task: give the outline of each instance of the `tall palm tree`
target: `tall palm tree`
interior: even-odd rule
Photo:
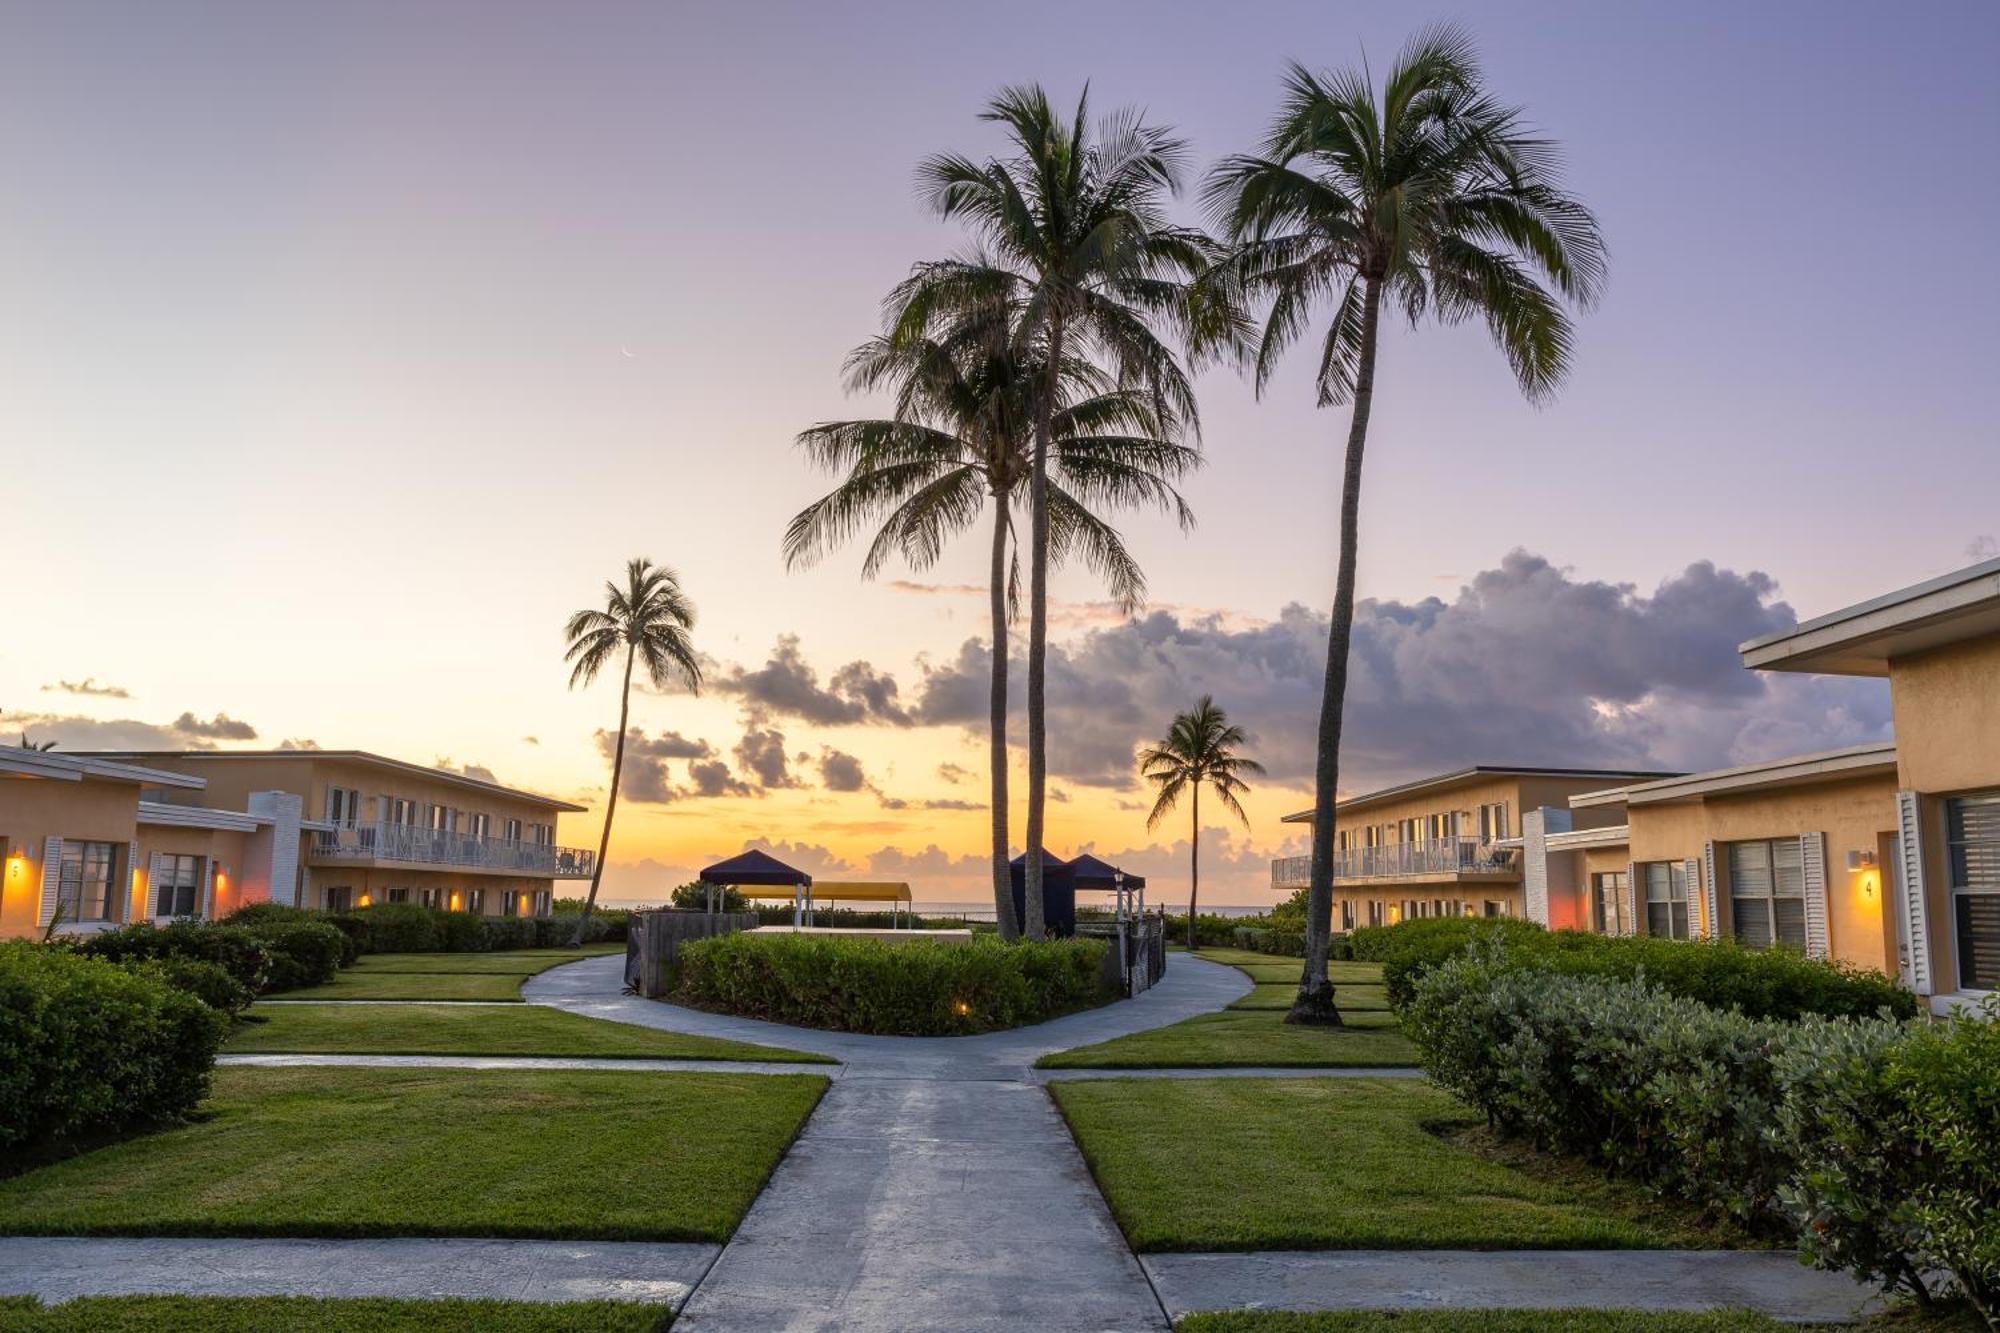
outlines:
[[[1203,233],[1171,224],[1165,202],[1181,188],[1185,142],[1132,112],[1114,114],[1092,130],[1086,91],[1067,120],[1058,115],[1040,86],[1005,88],[981,116],[1004,126],[1011,143],[1007,156],[979,161],[955,154],[936,154],[919,167],[919,187],[940,217],[964,219],[985,250],[979,255],[919,266],[897,294],[903,332],[927,329],[944,312],[1006,299],[1023,312],[1019,335],[1039,344],[1043,374],[1058,377],[1078,346],[1098,356],[1123,385],[1146,389],[1192,428],[1196,421],[1194,397],[1185,369],[1155,328],[1162,323],[1193,330],[1192,279],[1212,263],[1215,248]],[[1053,535],[1048,478],[1059,392],[1038,396],[1029,469],[1028,807],[1026,826],[1024,929],[1033,939],[1042,935],[1042,850],[1047,768],[1045,710],[1048,569]]]
[[[992,645],[990,720],[992,874],[996,916],[1004,937],[1017,938],[1008,861],[1007,663],[1010,615],[1018,599],[1018,556],[1013,547],[1014,522],[1030,473],[1028,439],[1038,397],[1050,384],[1037,365],[1020,360],[1006,305],[973,311],[938,338],[885,335],[867,342],[848,357],[849,389],[894,388],[896,408],[892,418],[820,423],[797,438],[816,465],[845,474],[838,487],[794,517],[783,540],[788,567],[810,565],[869,523],[880,523],[863,562],[863,578],[871,578],[898,552],[916,570],[932,566],[950,538],[974,524],[987,500],[993,501],[989,586]],[[1144,600],[1145,579],[1114,529],[1095,513],[1100,508],[1144,504],[1174,512],[1185,528],[1193,519],[1174,483],[1199,464],[1199,452],[1179,441],[1179,422],[1151,395],[1119,387],[1081,358],[1074,358],[1056,385],[1064,396],[1049,414],[1057,479],[1046,482],[1052,553],[1058,564],[1074,554],[1102,577],[1121,606],[1134,609]]]
[[[1320,406],[1351,403],[1341,504],[1340,546],[1320,714],[1305,963],[1290,1022],[1339,1023],[1325,964],[1331,926],[1335,802],[1353,606],[1359,491],[1375,381],[1380,313],[1386,299],[1415,325],[1428,314],[1446,323],[1482,318],[1531,402],[1549,399],[1567,370],[1573,330],[1567,307],[1588,308],[1601,288],[1606,254],[1597,223],[1587,208],[1561,187],[1557,148],[1525,130],[1518,110],[1495,101],[1485,90],[1470,39],[1447,26],[1421,33],[1397,59],[1378,93],[1363,70],[1320,76],[1293,64],[1261,155],[1234,155],[1217,164],[1204,187],[1211,213],[1237,249],[1218,274],[1239,292],[1270,301],[1254,353],[1253,374],[1260,395],[1281,353],[1305,332],[1316,307],[1331,307],[1316,370]]]
[[[629,715],[629,702],[635,663],[643,664],[654,687],[665,688],[677,675],[692,691],[700,691],[701,667],[689,636],[697,615],[673,571],[643,558],[628,560],[625,586],[607,581],[605,609],[580,609],[568,619],[564,632],[568,644],[564,660],[573,663],[570,688],[592,683],[602,669],[624,651],[621,703],[605,817],[589,890],[571,944],[580,946],[597,897],[606,860],[619,791]]]
[[[1157,786],[1158,794],[1147,824],[1149,832],[1176,807],[1183,793],[1191,797],[1191,844],[1188,949],[1198,949],[1197,911],[1199,874],[1199,792],[1204,782],[1214,789],[1217,799],[1248,828],[1248,819],[1238,799],[1248,788],[1243,776],[1261,776],[1264,770],[1258,762],[1234,754],[1247,738],[1242,728],[1228,722],[1225,711],[1215,705],[1211,695],[1203,695],[1192,710],[1176,715],[1164,739],[1138,756],[1143,775]]]

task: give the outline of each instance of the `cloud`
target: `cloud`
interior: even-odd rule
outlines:
[[[1797,623],[1770,577],[1693,563],[1646,596],[1630,586],[1578,579],[1540,557],[1519,550],[1463,586],[1454,600],[1370,600],[1357,605],[1343,735],[1343,789],[1360,790],[1474,763],[1700,769],[1885,738],[1891,733],[1887,692],[1881,682],[1755,673],[1741,667],[1736,644]],[[1075,785],[1134,788],[1133,749],[1203,693],[1210,693],[1252,736],[1247,752],[1267,765],[1272,782],[1303,786],[1311,780],[1327,626],[1326,614],[1292,605],[1273,622],[1236,627],[1211,618],[1184,620],[1163,610],[1049,646],[1050,772]],[[984,734],[989,649],[974,638],[944,665],[928,666],[910,707],[917,720]]]
[[[689,794],[704,795],[730,794],[727,765],[716,764],[724,777],[720,784],[712,778],[705,784],[697,778],[692,792],[675,787],[667,763],[675,759],[708,759],[715,751],[705,740],[691,739],[671,730],[652,737],[637,727],[627,730],[620,785],[621,795],[635,803],[664,804]],[[616,748],[617,734],[601,729],[594,733],[594,740],[603,758],[610,760]]]
[[[539,746],[540,742],[538,737],[533,735],[526,735],[521,738],[523,743]]]
[[[75,682],[60,680],[55,683],[41,686],[41,692],[53,692],[88,697],[98,697],[120,699],[130,699],[130,694],[125,688],[113,685],[99,685],[93,677],[86,677],[82,680]]]
[[[822,783],[828,790],[838,792],[852,792],[872,789],[862,763],[855,755],[829,748],[823,751],[818,764]]]
[[[755,780],[757,786],[767,790],[805,785],[791,774],[783,732],[752,721],[733,750],[738,767]]]
[[[276,747],[280,750],[299,751],[318,751],[324,748],[316,740],[309,738],[286,738]]]
[[[948,783],[956,785],[968,780],[974,776],[972,772],[964,767],[955,763],[946,762],[938,764],[936,772],[939,778]]]
[[[710,685],[714,692],[739,699],[753,716],[784,715],[822,726],[848,725],[875,722],[906,726],[912,720],[898,699],[898,685],[892,676],[859,659],[837,669],[823,687],[817,671],[805,658],[797,635],[781,635],[764,665],[752,671],[739,666],[717,667],[710,673]]]
[[[191,712],[184,712],[170,726],[171,730],[186,736],[207,740],[254,740],[258,734],[254,727],[245,722],[231,718],[225,713],[218,712],[211,720],[204,721],[195,717]]]
[[[734,776],[725,762],[718,759],[690,763],[689,776],[692,784],[691,795],[707,797],[740,795],[745,796],[753,794],[751,787]]]
[[[433,767],[446,772],[458,773],[477,780],[498,784],[498,780],[493,771],[485,766],[471,763],[457,764],[449,757],[441,757],[435,760]]]

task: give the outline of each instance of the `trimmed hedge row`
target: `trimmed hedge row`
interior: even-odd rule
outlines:
[[[380,904],[337,915],[269,903],[246,905],[226,918],[226,923],[268,930],[282,924],[314,923],[335,929],[344,939],[342,965],[351,964],[358,955],[369,953],[435,952],[470,952],[567,946],[576,932],[577,916],[560,912],[546,917],[494,917],[435,909],[409,903]],[[585,943],[623,937],[626,913],[594,913],[585,930]]]
[[[73,947],[87,955],[117,962],[153,961],[162,965],[157,974],[213,1004],[229,993],[190,964],[206,964],[222,971],[248,997],[316,985],[330,980],[344,959],[345,941],[340,931],[323,921],[258,917],[242,920],[239,913],[226,923],[177,921],[161,928],[142,921],[79,939]],[[227,1007],[232,1013],[248,1004],[246,999]]]
[[[1885,1011],[1906,1019],[1920,1012],[1917,998],[1883,974],[1837,962],[1817,960],[1788,949],[1750,950],[1730,940],[1678,941],[1645,936],[1610,937],[1579,931],[1547,931],[1529,922],[1511,918],[1436,918],[1354,931],[1355,956],[1383,962],[1388,999],[1398,1009],[1409,1005],[1422,972],[1464,952],[1477,941],[1501,941],[1500,964],[1572,975],[1628,979],[1642,976],[1666,992],[1755,1017],[1795,1019],[1808,1015],[1863,1017]]]
[[[1484,948],[1434,966],[1418,980],[1403,1019],[1431,1078],[1478,1108],[1499,1129],[1578,1156],[1766,1232],[1789,1236],[1813,1264],[1930,1298],[1944,1273],[1988,1318],[2000,1318],[2000,1003],[1990,1002],[1985,1017],[1935,1025],[1886,1017],[1777,1020],[1717,1009],[1635,978],[1567,975],[1506,965],[1503,949]]]
[[[689,1004],[789,1024],[865,1033],[930,1036],[970,1034],[1032,1023],[1111,998],[1101,978],[1107,945],[1084,938],[1012,946],[984,936],[962,944],[917,940],[895,943],[866,939],[745,932],[696,941],[681,949],[673,997]]]
[[[28,940],[0,942],[0,1149],[59,1146],[85,1136],[184,1117],[207,1095],[211,1068],[229,1022],[222,1013],[147,971],[160,963],[129,967]],[[211,963],[211,972],[227,978],[229,973]]]

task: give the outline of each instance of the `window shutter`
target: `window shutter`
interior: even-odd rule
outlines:
[[[1636,901],[1634,896],[1639,890],[1644,869],[1639,863],[1629,862],[1623,895],[1614,887],[1612,897],[1616,904],[1621,920],[1606,922],[1606,933],[1620,935],[1634,933],[1633,921],[1636,916]]]
[[[1823,959],[1830,955],[1824,833],[1800,834],[1799,842],[1804,885],[1804,911],[1807,954],[1811,957]]]
[[[147,892],[152,898],[150,914],[155,916],[162,915],[160,897],[162,868],[165,857],[162,853],[154,852],[149,855],[147,875]]]
[[[118,920],[125,921],[143,919],[146,914],[138,882],[139,850],[135,839],[128,842],[124,876],[126,889],[118,910]],[[152,882],[148,879],[147,886]]]
[[[47,837],[44,843],[42,871],[42,894],[38,925],[46,928],[54,918],[56,912],[60,887],[62,839],[58,837]]]
[[[1704,934],[1706,938],[1718,938],[1720,934],[1717,880],[1716,876],[1715,845],[1712,840],[1704,843],[1703,871]]]
[[[206,920],[213,919],[214,909],[216,866],[214,858],[204,857],[203,862],[202,891],[197,914],[199,919]]]
[[[1898,874],[1897,917],[1905,983],[1918,995],[1930,995],[1933,991],[1920,807],[1917,792],[1906,790],[1897,792],[1897,836]]]
[[[1709,930],[1708,922],[1712,920],[1712,909],[1704,917],[1699,886],[1703,885],[1701,864],[1693,858],[1687,858],[1684,863],[1686,894],[1687,937],[1691,939],[1705,938]]]

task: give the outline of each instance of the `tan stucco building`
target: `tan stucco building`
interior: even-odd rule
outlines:
[[[1524,911],[1523,870],[1517,828],[1522,812],[1565,803],[1572,795],[1661,774],[1601,770],[1474,766],[1343,800],[1336,806],[1334,927],[1337,931],[1431,916],[1509,916]],[[1271,878],[1274,890],[1287,893],[1309,884],[1309,856],[1274,859]],[[1286,816],[1284,822],[1311,826],[1311,810]]]
[[[1776,942],[1896,975],[1942,1013],[2000,990],[2000,561],[1989,561],[1744,644],[1741,658],[1752,669],[1886,677],[1890,683],[1896,740],[1884,743],[1582,794],[1525,816],[1521,836],[1528,915],[1551,926],[1679,936],[1732,936],[1755,946]]]
[[[411,902],[493,916],[544,914],[550,910],[555,880],[589,877],[595,854],[555,843],[557,817],[583,807],[481,779],[356,751],[220,751],[70,754],[21,750],[0,754],[0,892],[0,935],[40,934],[55,918],[57,930],[97,930],[136,919],[217,918],[245,903],[265,900],[338,912],[382,902]]]

